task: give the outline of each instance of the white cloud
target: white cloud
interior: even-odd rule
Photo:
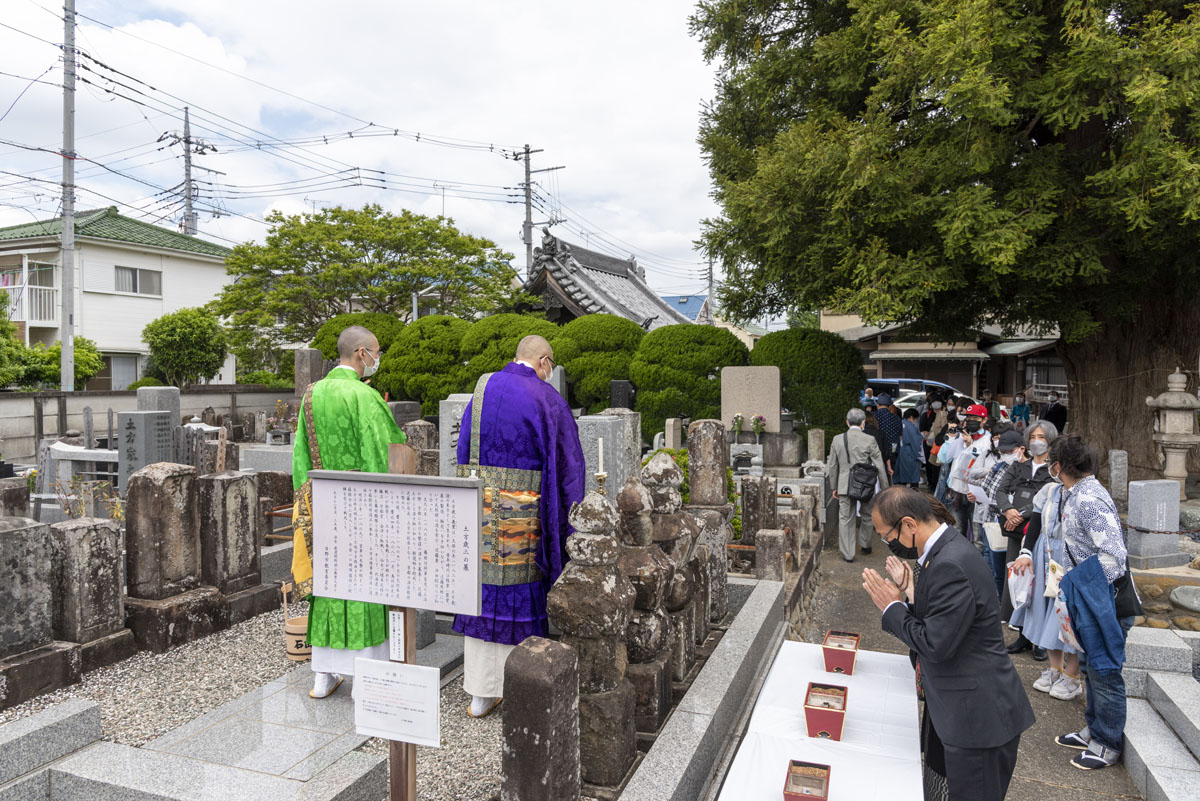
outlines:
[[[560,235],[582,242],[568,227],[615,240],[613,250],[640,253],[654,286],[663,290],[701,289],[699,257],[692,248],[702,218],[716,213],[696,141],[700,103],[712,93],[713,74],[685,29],[691,2],[520,3],[471,2],[421,3],[209,0],[193,2],[82,2],[79,11],[161,45],[381,126],[513,146],[544,148],[534,159],[534,169],[564,164],[567,169],[534,177],[576,211]],[[78,45],[96,58],[192,105],[194,134],[215,141],[220,149],[195,161],[224,175],[195,172],[207,195],[235,196],[231,189],[313,177],[313,160],[330,172],[346,164],[445,181],[445,212],[467,230],[496,240],[523,266],[522,206],[458,198],[469,182],[514,188],[522,178],[521,165],[495,154],[418,144],[400,137],[362,139],[280,153],[236,149],[230,139],[297,138],[358,128],[362,124],[81,19]],[[177,101],[119,76],[130,87],[105,86],[159,108],[158,112],[81,84],[76,127],[79,136],[124,126],[77,142],[80,154],[91,157],[140,146],[101,160],[159,187],[173,187],[183,179],[178,148],[155,151],[158,134],[179,128]],[[358,206],[371,201],[432,215],[442,212],[442,195],[425,181],[415,181],[434,194],[412,194],[355,187],[325,191],[305,183],[295,196],[221,201],[234,211],[258,218],[272,208],[299,213],[315,202]],[[55,148],[60,141],[61,99],[54,87],[34,85],[0,126],[0,138]],[[80,185],[126,202],[149,198],[172,225],[180,209],[153,189],[80,162]],[[54,48],[0,28],[7,71],[31,77],[57,59]],[[8,0],[5,22],[52,41],[61,41],[62,27],[50,12],[51,0]],[[230,239],[262,239],[263,225],[234,215],[211,220],[207,201],[201,209],[201,232]],[[58,180],[55,156],[16,152],[0,144],[0,169]],[[32,203],[28,185],[0,190],[0,203]],[[24,83],[0,76],[0,114]],[[53,184],[40,184],[40,214],[53,213],[58,202]],[[0,205],[0,223],[29,220],[29,212]],[[85,192],[81,208],[108,203]],[[61,80],[58,68],[45,80]]]

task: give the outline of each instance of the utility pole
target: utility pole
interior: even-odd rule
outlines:
[[[61,349],[60,368],[60,387],[65,392],[74,392],[74,320],[75,257],[74,130],[76,69],[75,60],[75,0],[64,0],[64,17],[63,142],[61,244],[61,301],[60,334]]]
[[[192,155],[189,107],[184,107],[184,127],[183,132],[185,177],[184,186],[184,204],[183,233],[194,236],[197,232],[197,218],[193,208]]]
[[[523,155],[525,178],[523,185],[524,190],[525,218],[522,230],[522,237],[526,250],[526,265],[527,277],[532,276],[533,254],[533,236],[532,232],[535,225],[532,218],[532,187],[531,176],[536,173],[549,172],[566,168],[562,166],[534,170],[531,169],[531,154],[543,152],[543,149],[531,149],[527,143],[524,147]],[[559,221],[552,218],[544,224],[552,225]]]
[[[714,297],[713,293],[714,289],[713,260],[710,256],[708,261],[707,282],[708,293],[707,297],[707,301],[709,313],[709,325],[714,325]]]

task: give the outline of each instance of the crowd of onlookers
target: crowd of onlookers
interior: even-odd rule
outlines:
[[[1126,705],[1122,668],[1125,636],[1141,608],[1128,573],[1125,540],[1117,506],[1096,477],[1097,452],[1077,435],[1063,433],[1068,413],[1055,394],[1037,417],[1021,392],[1015,396],[1012,408],[1005,411],[986,390],[978,402],[936,388],[914,407],[900,410],[888,395],[865,392],[860,407],[847,415],[848,435],[838,437],[846,457],[829,457],[839,471],[855,464],[856,456],[845,446],[857,442],[864,460],[873,457],[877,445],[881,464],[879,488],[899,484],[931,493],[951,512],[957,532],[977,548],[993,578],[999,609],[998,620],[1020,635],[1006,647],[1010,655],[1030,650],[1033,659],[1049,664],[1031,686],[1055,699],[1070,701],[1086,693],[1085,727],[1055,738],[1058,745],[1078,750],[1071,763],[1084,770],[1113,765],[1120,757]],[[854,560],[854,514],[842,515],[842,557]],[[870,502],[854,504],[869,528]],[[859,531],[863,554],[872,549]]]

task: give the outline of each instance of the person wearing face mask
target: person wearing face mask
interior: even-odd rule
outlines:
[[[295,439],[293,458],[293,483],[298,498],[294,518],[310,513],[310,493],[306,491],[307,474],[311,469],[350,470],[379,473],[388,473],[388,445],[407,441],[381,394],[361,381],[377,372],[382,355],[377,338],[363,326],[346,327],[337,340],[340,363],[323,379],[303,389],[304,395],[298,415],[304,426]],[[313,698],[326,698],[342,684],[344,675],[353,675],[356,657],[388,660],[387,607],[376,604],[311,596],[314,562],[311,543],[304,525],[297,525],[292,570],[300,596],[310,596],[307,642],[312,646]]]
[[[1015,397],[1014,404],[1010,412],[1010,419],[1016,427],[1018,431],[1024,431],[1030,424],[1030,420],[1031,410],[1025,399],[1024,393],[1017,393]]]
[[[938,445],[937,436],[946,427],[946,414],[941,394],[931,393],[927,409],[920,416],[918,426],[924,440],[923,448],[925,457],[925,472],[926,482],[929,488],[937,487],[941,465],[934,458],[934,448]]]
[[[898,450],[895,470],[892,483],[903,484],[914,488],[919,484],[924,460],[923,440],[917,425],[919,414],[916,409],[908,409],[903,413],[901,442]]]
[[[1049,394],[1049,403],[1040,416],[1040,418],[1052,423],[1060,433],[1065,431],[1068,418],[1068,408],[1060,402],[1060,395],[1052,390]]]
[[[997,523],[999,513],[997,505],[998,490],[1004,478],[1021,458],[1024,442],[1023,437],[1008,423],[999,423],[992,432],[995,450],[985,458],[987,472],[980,485],[987,496],[982,500],[976,499],[972,525],[974,538],[982,544],[981,551],[991,570],[995,580],[998,597],[1003,596],[1007,567],[1006,549],[993,550],[987,537],[985,527],[989,524]]]
[[[987,457],[993,453],[991,434],[983,427],[988,412],[981,405],[970,405],[964,410],[963,435],[943,448],[939,456],[940,462],[952,461],[947,485],[954,494],[954,509],[957,516],[959,531],[968,538],[972,537],[972,523],[975,511],[971,488],[980,484],[992,462]]]
[[[1005,651],[999,620],[999,603],[990,574],[974,548],[953,530],[949,511],[929,495],[902,487],[892,487],[877,495],[872,513],[872,523],[893,554],[885,565],[890,581],[871,569],[863,570],[863,586],[882,613],[882,628],[908,646],[925,694],[921,739],[926,746],[926,764],[943,768],[951,801],[1000,801],[1005,797],[1015,764],[1021,734],[1035,722],[1033,712],[1012,661]],[[915,585],[907,559],[916,559],[921,567],[920,580]]]
[[[472,718],[487,716],[502,700],[505,661],[514,647],[530,636],[548,637],[547,593],[566,564],[565,543],[569,533],[567,518],[571,506],[584,498],[585,466],[577,425],[564,398],[547,382],[555,366],[552,348],[545,338],[531,334],[519,342],[514,360],[497,373],[482,375],[464,412],[457,447],[457,475],[483,479],[485,518],[496,513],[493,536],[487,537],[482,559],[482,615],[455,615],[453,629],[464,636],[464,690],[473,697],[467,713]]]
[[[1042,488],[1052,482],[1048,467],[1048,453],[1050,445],[1059,435],[1053,424],[1040,420],[1025,429],[1024,449],[1028,458],[1015,464],[1004,476],[997,490],[996,505],[1001,517],[1001,525],[1008,539],[1006,563],[1013,563],[1017,558],[1034,512],[1034,499]],[[1035,661],[1044,661],[1047,657],[1046,648],[1031,642],[1023,633],[1007,648],[1010,654],[1032,649]],[[1007,586],[1005,586],[1000,615],[1014,627],[1018,625]],[[1019,616],[1023,619],[1026,613],[1022,612]]]

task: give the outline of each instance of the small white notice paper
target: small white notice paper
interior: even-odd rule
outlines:
[[[389,610],[389,653],[391,662],[406,662],[404,654],[405,636],[405,612],[401,610]]]
[[[440,747],[440,719],[439,696],[440,670],[436,668],[366,659],[360,657],[355,660],[354,693],[356,730],[358,734],[433,747]]]

